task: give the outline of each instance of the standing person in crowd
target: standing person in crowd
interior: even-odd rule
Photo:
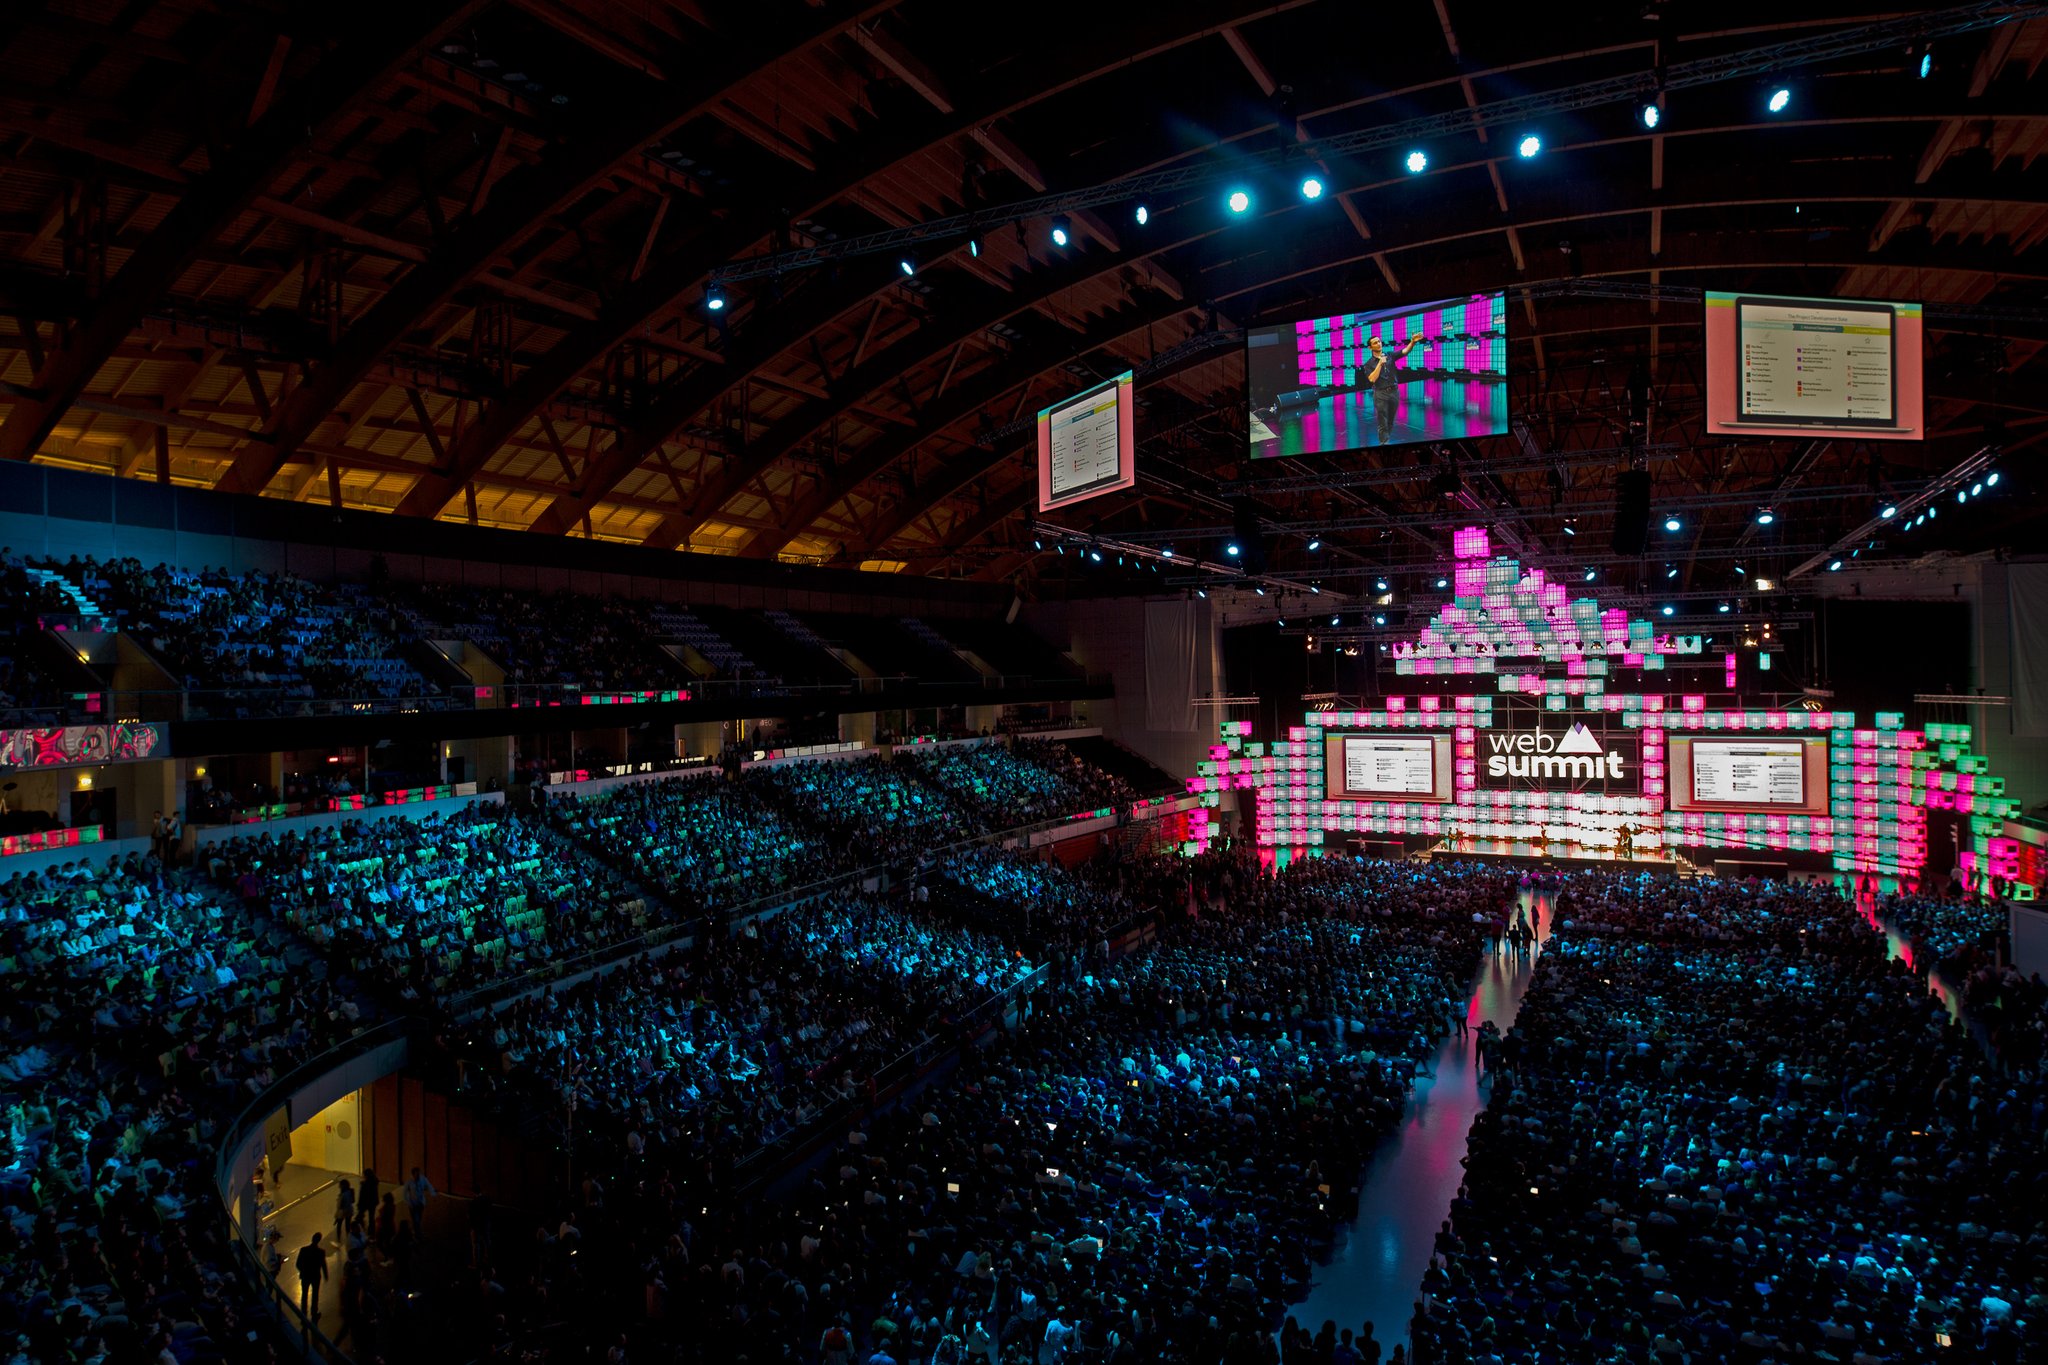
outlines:
[[[298,1252],[295,1263],[300,1283],[300,1311],[310,1325],[317,1322],[321,1287],[328,1273],[325,1251],[322,1247],[323,1233],[314,1232],[309,1243]]]
[[[374,1219],[378,1207],[379,1183],[373,1168],[364,1167],[357,1197],[357,1206],[367,1221]]]
[[[351,1181],[343,1177],[339,1182],[334,1219],[338,1236],[353,1218],[356,1204],[355,1194]]]
[[[435,1187],[423,1174],[420,1167],[414,1166],[404,1188],[410,1224],[415,1240],[424,1236],[423,1223],[425,1210],[429,1199],[438,1193]]]

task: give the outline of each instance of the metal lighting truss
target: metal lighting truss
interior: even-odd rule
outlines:
[[[1196,556],[1178,554],[1169,548],[1137,543],[1042,522],[1033,524],[1030,532],[1036,540],[1074,547],[1082,554],[1109,552],[1130,559],[1194,571],[1199,577],[1177,576],[1166,581],[1171,586],[1209,586],[1214,579],[1227,580],[1225,586],[1233,584],[1251,588],[1263,587],[1274,591],[1298,592],[1306,596],[1320,596],[1322,587],[1293,578],[1249,571],[1244,566],[1224,560],[1206,560]]]
[[[1892,517],[1886,518],[1874,514],[1867,520],[1785,574],[1787,580],[1803,576],[1826,564],[1846,550],[1859,548],[1884,530],[1898,531],[1913,513],[1932,504],[1935,500],[1980,478],[2001,456],[2001,447],[1987,444],[1912,494],[1888,501],[1896,509]],[[1861,495],[1869,497],[1866,488]]]
[[[1437,140],[1485,127],[1515,126],[1556,114],[1635,101],[1647,95],[1746,79],[1910,45],[2048,15],[2048,5],[1980,2],[1891,19],[1676,64],[1657,72],[1643,71],[1332,136],[1285,150],[1271,150],[1229,163],[1207,161],[1097,185],[1051,193],[934,220],[737,261],[710,272],[711,283],[724,284],[780,274],[834,260],[895,250],[931,241],[968,238],[1008,224],[1135,200],[1161,200],[1218,185],[1252,170],[1333,157],[1354,157],[1409,143]]]

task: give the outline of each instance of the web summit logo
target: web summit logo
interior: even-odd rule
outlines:
[[[1561,739],[1540,731],[1486,735],[1488,776],[1495,778],[1574,779],[1590,781],[1622,778],[1624,755],[1607,750],[1582,723],[1575,723]]]

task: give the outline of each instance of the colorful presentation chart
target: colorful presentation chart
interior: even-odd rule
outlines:
[[[1753,806],[1798,806],[1804,804],[1804,748],[1800,741],[1721,741],[1695,740],[1692,745],[1693,799],[1699,803]]]
[[[1344,772],[1344,792],[1351,794],[1393,794],[1428,795],[1434,792],[1433,757],[1435,742],[1429,738],[1367,736],[1345,738],[1343,744]]]
[[[1052,498],[1057,501],[1119,479],[1119,405],[1124,389],[1113,383],[1065,405],[1051,409],[1049,416]]]
[[[1740,420],[1803,424],[1890,424],[1894,419],[1894,310],[1885,304],[1804,302],[1743,298],[1738,301],[1738,330],[1742,368]]]

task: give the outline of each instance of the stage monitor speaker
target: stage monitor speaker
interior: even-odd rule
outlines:
[[[1611,544],[1613,553],[1633,556],[1644,553],[1648,542],[1651,498],[1651,477],[1647,470],[1626,470],[1617,475],[1617,509]]]

